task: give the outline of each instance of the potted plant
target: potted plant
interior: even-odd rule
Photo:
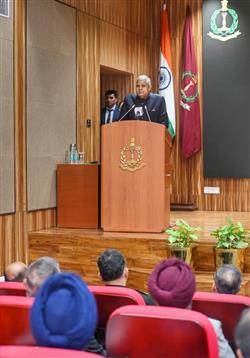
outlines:
[[[215,258],[216,268],[217,268],[224,264],[232,264],[238,267],[242,272],[244,268],[244,260],[245,250],[248,246],[248,241],[249,233],[243,226],[240,222],[234,223],[229,217],[227,220],[228,224],[221,227],[211,232],[210,234],[218,239],[215,248]]]
[[[200,227],[191,227],[187,222],[182,219],[177,219],[176,224],[173,228],[169,228],[164,231],[168,234],[167,240],[170,247],[171,255],[181,259],[185,261],[186,263],[191,264],[193,242],[197,240],[199,235]]]

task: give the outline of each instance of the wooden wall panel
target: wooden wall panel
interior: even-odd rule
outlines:
[[[128,37],[128,32],[120,28],[114,28],[111,24],[101,21],[100,22],[100,64],[109,67],[115,68],[115,69],[127,72],[132,72],[133,63],[133,59],[132,46],[135,35],[131,33]]]
[[[88,161],[99,160],[100,146],[100,35],[100,25],[98,20],[92,16],[90,16],[78,11],[77,18],[77,119],[78,123],[77,138],[78,146],[80,150],[85,152],[87,162]],[[91,119],[92,123],[90,128],[86,127],[86,119]]]
[[[152,33],[151,28],[152,26],[151,15],[153,3],[152,0],[84,0],[76,0],[76,7],[81,11],[91,15],[102,20],[107,23],[111,24],[119,28],[125,29],[131,32],[137,33],[143,36],[150,37]]]

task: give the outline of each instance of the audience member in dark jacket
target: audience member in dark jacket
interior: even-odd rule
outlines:
[[[99,275],[103,282],[107,285],[111,286],[126,287],[129,271],[124,257],[120,251],[113,249],[107,249],[100,255],[97,261],[98,266],[99,270]],[[151,296],[147,293],[137,289],[135,290],[140,293],[144,300],[145,304],[150,305],[155,305],[155,304]]]

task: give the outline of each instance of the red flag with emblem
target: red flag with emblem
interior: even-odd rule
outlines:
[[[186,13],[186,18],[184,30],[183,45],[183,68],[181,85],[180,116],[180,134],[181,150],[183,157],[187,159],[196,153],[201,150],[201,134],[200,115],[199,98],[197,76],[197,66],[192,29],[191,14],[189,6]]]

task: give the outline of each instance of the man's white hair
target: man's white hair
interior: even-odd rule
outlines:
[[[140,81],[144,82],[147,86],[151,87],[151,79],[146,75],[140,75],[139,77],[138,75],[136,82]]]

